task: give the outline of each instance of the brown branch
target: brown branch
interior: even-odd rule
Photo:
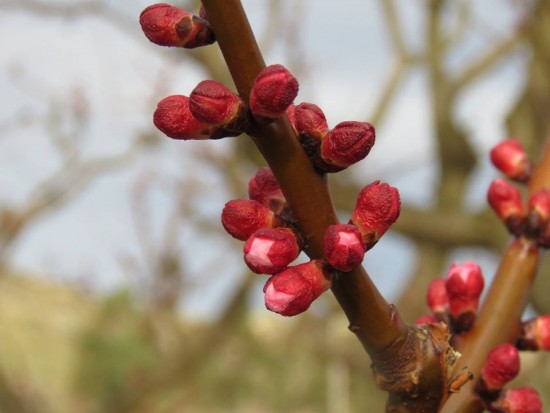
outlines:
[[[446,394],[446,360],[439,359],[436,355],[446,354],[447,336],[436,328],[430,331],[406,326],[393,307],[388,304],[374,285],[364,269],[360,268],[344,276],[334,277],[332,290],[350,322],[350,328],[357,336],[373,360],[376,370],[391,373],[376,375],[380,385],[390,392],[390,402],[395,412],[435,411]],[[322,258],[323,237],[326,226],[338,222],[327,188],[326,178],[316,173],[298,141],[287,119],[283,118],[259,130],[253,140],[276,176],[301,230],[307,241],[305,251],[312,258]],[[203,0],[203,4],[239,94],[247,101],[255,78],[265,65],[241,4],[239,0]],[[420,385],[413,384],[415,378],[419,378]],[[422,396],[412,395],[416,391],[421,392]],[[414,370],[420,365],[420,371]]]
[[[497,345],[506,342],[514,343],[517,338],[522,315],[529,301],[539,264],[540,252],[534,241],[522,238],[518,238],[512,241],[504,254],[497,272],[478,315],[478,319],[473,329],[465,335],[457,337],[456,347],[463,355],[456,368],[467,366],[472,372],[479,372],[489,351]],[[483,407],[473,390],[474,383],[470,383],[462,389],[460,393],[450,399],[442,412],[446,413],[479,413],[483,411]],[[542,188],[550,188],[550,144],[547,143],[543,156],[529,183],[529,193],[531,194]]]
[[[307,240],[306,251],[311,258],[321,258],[323,246],[322,242],[325,228],[338,221],[328,192],[325,178],[316,173],[295,136],[288,120],[284,118],[261,129],[253,140],[277,177],[286,198]],[[334,280],[333,290],[338,300],[346,312],[353,328],[366,349],[377,352],[385,349],[404,333],[404,328],[393,324],[391,308],[378,291],[364,271],[360,269],[346,277]],[[219,1],[211,0],[203,2],[210,21],[216,33],[217,39],[238,91],[244,99],[248,99],[252,85],[258,73],[265,65],[239,0],[231,0]],[[369,309],[365,303],[371,304]]]

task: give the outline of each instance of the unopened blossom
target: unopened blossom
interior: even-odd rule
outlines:
[[[431,282],[428,287],[427,296],[427,304],[434,314],[441,315],[445,314],[449,309],[449,298],[447,293],[446,284],[446,280],[443,278],[434,278]]]
[[[270,168],[264,167],[259,169],[255,175],[250,180],[248,184],[248,193],[250,198],[257,201],[276,212],[278,212],[283,208],[286,203],[286,201],[278,182]]]
[[[150,6],[143,10],[140,16],[140,22],[143,32],[150,41],[161,46],[192,48],[208,45],[215,41],[215,36],[208,22],[200,17],[192,14],[187,11],[165,3],[158,3]]]
[[[518,347],[523,350],[543,350],[550,351],[550,315],[541,315],[543,316],[538,316],[523,323],[521,333],[517,343]]]
[[[340,271],[346,272],[351,271],[356,268],[362,263],[366,249],[363,243],[361,233],[354,225],[344,224],[336,224],[328,227],[324,235],[324,256],[328,263],[334,268]]]
[[[254,116],[261,118],[274,119],[281,117],[292,103],[297,95],[299,88],[296,78],[282,65],[277,64],[268,66],[261,71],[256,78],[251,90],[250,101],[250,109]]]
[[[479,303],[479,299],[484,287],[484,281],[481,269],[476,263],[470,262],[459,264],[452,264],[447,276],[446,285],[447,294],[449,298],[449,311],[451,318],[453,329],[457,332],[467,331],[471,328],[475,319]]]
[[[541,398],[537,391],[530,387],[522,387],[518,388],[512,388],[503,392],[498,399],[489,406],[489,411],[492,413],[543,413],[543,407]]]
[[[158,104],[153,116],[153,122],[158,129],[170,138],[187,140],[192,139],[207,139],[211,138],[214,131],[212,126],[200,121],[194,117],[189,108],[189,98],[182,95],[174,95],[161,100]]]
[[[346,168],[358,162],[366,157],[375,143],[375,129],[369,122],[347,121],[338,124],[325,135],[321,143],[320,152],[320,157],[324,164],[323,166],[327,172],[335,172]]]
[[[490,205],[497,215],[507,226],[512,233],[518,235],[522,228],[522,221],[524,217],[524,210],[520,192],[518,188],[515,186],[502,179],[495,179],[492,182],[488,190],[487,198]]]
[[[497,169],[498,169],[511,179],[524,182],[529,178],[532,169],[532,165],[527,155],[520,142],[515,139],[508,139],[501,142],[492,149],[490,153],[490,159]]]
[[[256,231],[261,228],[275,226],[277,221],[274,212],[260,203],[254,200],[233,200],[226,203],[222,211],[221,218],[222,224],[227,232],[233,237],[240,240],[245,241]]]
[[[489,353],[484,364],[480,375],[480,379],[482,383],[482,388],[487,391],[492,392],[502,389],[505,385],[516,377],[520,370],[520,362],[519,353],[515,346],[508,343],[504,343],[492,349]]]
[[[309,262],[290,267],[272,276],[264,286],[265,304],[269,310],[280,314],[284,316],[293,316],[301,313],[307,310],[313,301],[319,297],[323,292],[330,288],[331,284],[329,276],[322,261],[314,260]]]
[[[287,228],[261,228],[253,233],[248,239],[244,246],[244,259],[249,268],[254,272],[260,274],[274,274],[279,272],[285,268],[299,256],[300,248],[297,239],[293,231]]]
[[[203,122],[220,127],[226,128],[231,125],[234,129],[245,125],[235,125],[244,122],[244,107],[240,98],[228,88],[219,82],[211,80],[206,80],[201,82],[194,88],[189,97],[190,103],[190,109],[193,115],[198,119]],[[242,130],[237,130],[237,132],[242,132]]]
[[[354,224],[360,231],[367,250],[373,247],[382,236],[397,219],[400,212],[400,197],[397,189],[387,184],[379,181],[375,181],[362,189],[358,196],[355,208],[351,216],[350,223]]]

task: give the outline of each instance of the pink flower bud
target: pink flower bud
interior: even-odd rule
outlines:
[[[221,218],[222,224],[227,232],[235,238],[240,240],[245,241],[256,231],[264,227],[270,227],[275,226],[276,219],[274,213],[269,209],[258,202],[253,200],[233,200],[226,203],[222,211]]]
[[[502,393],[498,399],[490,405],[489,410],[493,413],[543,413],[542,407],[542,401],[537,391],[530,387],[522,387],[520,388],[515,388],[509,389]]]
[[[503,388],[504,386],[518,375],[520,368],[520,362],[519,353],[515,346],[507,343],[498,346],[491,350],[488,355],[481,372],[482,388],[489,392],[494,392]]]
[[[434,315],[430,314],[425,314],[420,316],[415,320],[414,324],[417,325],[430,324],[434,324],[439,323],[437,319]]]
[[[550,315],[545,315],[541,316],[538,316],[522,324],[522,331],[517,344],[520,349],[525,350],[543,350],[550,351]]]
[[[159,102],[153,116],[153,121],[156,127],[166,135],[171,138],[176,139],[206,139],[210,138],[213,131],[212,126],[202,122],[195,118],[190,111],[189,106],[189,100],[186,96],[178,95],[167,97]]]
[[[145,8],[140,15],[140,22],[143,32],[150,41],[161,46],[192,48],[208,45],[215,41],[215,36],[210,26],[207,21],[186,11],[165,3],[158,3]]]
[[[295,122],[297,133],[304,135],[311,139],[320,140],[325,136],[329,129],[324,113],[317,105],[304,102],[296,106],[295,111]]]
[[[501,220],[506,224],[510,231],[516,235],[521,232],[524,211],[520,192],[518,188],[502,179],[495,179],[491,184],[489,188],[487,197],[490,205]]]
[[[289,228],[261,228],[253,233],[248,239],[244,246],[244,259],[246,263],[252,271],[258,274],[274,274],[279,272],[285,268],[298,257],[300,250],[295,234]]]
[[[349,222],[357,226],[362,235],[363,241],[367,250],[373,247],[382,236],[397,219],[400,212],[400,200],[398,190],[386,183],[380,183],[380,181],[376,181],[366,186],[359,194],[354,211]]]
[[[530,197],[528,201],[528,207],[529,211],[528,216],[528,224],[531,231],[535,233],[539,233],[543,231],[545,226],[550,222],[550,191],[546,189],[541,189]]]
[[[265,206],[271,209],[277,213],[281,211],[286,204],[286,200],[281,190],[277,181],[270,168],[264,167],[259,169],[254,177],[249,182],[248,187],[248,191],[250,199],[256,200]]]
[[[240,98],[228,88],[219,82],[211,80],[206,80],[199,83],[191,93],[189,99],[189,104],[191,112],[198,120],[212,125],[225,127],[231,123],[235,122],[244,115],[244,110],[242,102]]]
[[[323,162],[327,164],[326,168],[327,172],[333,172],[341,170],[363,159],[367,156],[375,142],[375,128],[368,122],[346,121],[340,123],[327,133],[321,144],[320,155]]]
[[[498,144],[491,150],[490,155],[491,160],[494,166],[510,178],[522,182],[526,182],[531,174],[532,166],[523,148],[518,140],[514,139],[507,139]]]
[[[327,262],[335,269],[344,272],[351,271],[359,266],[363,260],[365,252],[365,248],[363,243],[361,234],[355,225],[341,224],[328,226],[324,236],[324,256]]]
[[[264,287],[265,301],[266,306],[269,310],[285,316],[293,316],[301,313],[308,309],[312,302],[331,286],[330,280],[322,262],[322,261],[313,260],[313,261],[288,268],[283,271],[272,276],[267,282]]]
[[[294,77],[284,66],[277,64],[266,67],[259,73],[252,87],[250,98],[250,109],[255,116],[263,118],[274,119],[281,117],[292,103],[297,95],[299,87],[297,80]]]
[[[434,278],[431,282],[428,288],[427,295],[427,303],[430,308],[434,314],[441,315],[445,314],[449,309],[449,298],[447,293],[446,284],[446,280],[442,278]]]
[[[447,276],[446,283],[446,288],[449,299],[449,311],[451,318],[452,327],[455,332],[463,332],[469,330],[473,325],[475,319],[481,293],[484,287],[484,281],[480,267],[476,264],[472,262],[467,262],[459,265],[455,263],[451,267]]]

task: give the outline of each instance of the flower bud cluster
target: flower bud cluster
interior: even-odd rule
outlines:
[[[263,168],[249,181],[249,199],[228,201],[221,214],[222,226],[235,238],[245,242],[243,252],[245,262],[253,272],[272,275],[264,289],[267,308],[287,316],[305,311],[320,294],[330,287],[330,274],[335,271],[348,272],[360,265],[366,251],[372,248],[398,217],[400,210],[400,199],[396,189],[378,181],[366,186],[359,195],[349,223],[330,226],[326,232],[324,242],[325,259],[312,261],[292,267],[291,263],[298,257],[303,246],[303,240],[277,180],[269,168]],[[316,105],[309,103],[293,104],[299,90],[298,80],[284,67],[278,64],[265,67],[259,72],[252,85],[249,98],[245,100],[221,83],[211,80],[201,81],[188,96],[180,95],[169,96],[159,102],[153,116],[154,125],[170,138],[181,140],[216,139],[246,133],[254,137],[261,128],[284,116],[288,117],[306,154],[319,174],[340,171],[366,157],[375,142],[375,128],[368,122],[344,121],[330,129],[323,111]],[[158,45],[191,48],[207,45],[216,41],[204,7],[195,15],[163,2],[145,8],[140,16],[140,23],[147,38]]]
[[[373,247],[399,216],[400,210],[400,200],[398,190],[385,183],[375,181],[364,188],[359,194],[354,211],[353,210],[349,224],[338,224],[329,226],[325,231],[324,240],[324,256],[329,265],[338,271],[345,272],[351,271],[360,265],[366,251]]]
[[[207,80],[199,83],[191,93],[189,97],[181,95],[167,97],[159,102],[153,117],[154,124],[159,130],[172,139],[196,140],[201,139],[214,139],[242,134],[246,127],[246,110],[241,100],[236,94],[219,82]]]
[[[303,102],[296,106],[290,106],[287,110],[287,114],[298,136],[300,142],[306,153],[319,173],[328,173],[341,171],[365,158],[375,143],[375,129],[369,122],[345,121],[338,124],[332,129],[329,128],[323,111],[315,104]]]
[[[488,202],[496,214],[506,226],[510,233],[517,237],[522,236],[536,240],[539,247],[550,248],[550,190],[542,189],[530,196],[525,206],[519,188],[503,179],[494,179],[489,188],[487,195]],[[509,139],[502,142],[493,148],[490,155],[492,163],[509,178],[524,184],[528,182],[533,168],[532,163],[519,142],[514,139]]]
[[[431,316],[438,321],[443,321],[449,324],[454,333],[460,333],[465,332],[471,329],[474,323],[479,303],[480,296],[484,287],[484,281],[481,269],[478,265],[472,262],[467,262],[461,264],[453,263],[447,274],[446,278],[436,278],[430,283],[427,293],[427,303],[432,313]],[[423,317],[419,320],[423,323],[431,319],[428,317]]]
[[[269,168],[261,168],[249,182],[249,200],[234,200],[226,203],[221,216],[222,224],[228,233],[234,237],[245,242],[243,250],[245,262],[254,273],[271,275],[264,288],[266,308],[285,316],[294,316],[308,309],[313,301],[330,287],[329,267],[321,259],[294,266],[289,265],[299,256],[302,246],[301,237],[294,226],[291,211],[287,208],[284,196],[275,177]]]
[[[253,86],[249,102],[245,102],[235,93],[219,82],[212,80],[206,80],[201,82],[194,88],[189,97],[179,95],[166,98],[160,101],[154,115],[155,126],[169,137],[175,139],[215,139],[248,133],[253,135],[257,127],[268,123],[284,115],[296,96],[298,89],[298,82],[287,69],[280,65],[273,65],[265,68],[260,72]]]

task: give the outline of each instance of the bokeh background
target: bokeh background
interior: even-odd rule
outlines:
[[[242,245],[224,233],[218,216],[226,200],[246,197],[246,183],[263,161],[246,136],[211,142],[172,141],[154,129],[151,118],[157,101],[170,94],[188,94],[203,78],[217,79],[233,87],[216,45],[191,51],[162,48],[149,43],[140,30],[137,16],[149,3],[141,0],[0,0],[0,363],[0,411],[8,413],[119,412],[381,412],[385,396],[374,389],[367,359],[330,294],[326,294],[305,314],[287,320],[265,310],[261,288],[265,278],[250,273],[242,261]],[[408,322],[425,312],[424,293],[431,278],[444,275],[451,262],[476,260],[490,280],[508,237],[486,206],[485,191],[495,174],[486,156],[491,146],[510,135],[519,138],[535,160],[550,129],[550,2],[543,0],[446,0],[243,0],[267,63],[284,63],[300,81],[298,101],[314,102],[324,109],[331,126],[345,120],[364,120],[375,124],[378,141],[366,161],[328,179],[342,220],[347,220],[360,188],[378,178],[399,188],[404,204],[399,222],[366,257],[365,266],[388,300],[395,303]],[[547,354],[526,354],[518,384],[535,385],[540,391],[550,388],[550,359]],[[549,312],[549,265],[544,262],[528,315]],[[174,4],[197,12],[198,1],[181,1]]]

